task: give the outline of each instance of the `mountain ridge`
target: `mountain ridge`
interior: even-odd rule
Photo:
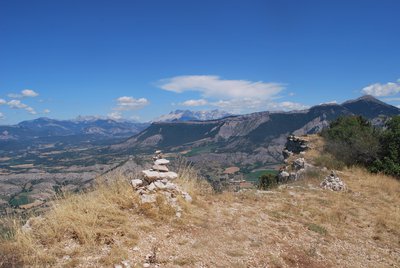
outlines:
[[[327,104],[317,105],[305,110],[286,112],[270,112],[266,111],[242,115],[237,115],[215,120],[203,121],[168,122],[154,122],[146,129],[122,143],[110,146],[110,149],[132,153],[150,152],[156,148],[172,152],[182,152],[189,151],[190,159],[196,161],[202,157],[206,159],[215,159],[223,165],[234,164],[240,161],[247,163],[262,161],[265,165],[269,163],[278,163],[282,161],[281,151],[287,136],[292,133],[300,135],[317,133],[329,125],[329,122],[341,116],[350,115],[361,115],[374,122],[380,118],[381,125],[387,118],[400,113],[400,109],[382,102],[371,96],[365,96],[360,98],[339,104]]]

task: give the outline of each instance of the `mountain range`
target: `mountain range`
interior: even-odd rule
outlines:
[[[219,182],[226,167],[239,167],[238,178],[244,178],[249,181],[256,180],[261,173],[277,169],[283,163],[282,151],[290,133],[299,135],[319,132],[333,120],[340,116],[357,114],[366,117],[374,124],[381,127],[389,117],[400,114],[400,109],[382,102],[370,96],[365,96],[358,99],[345,102],[341,104],[326,104],[318,105],[306,110],[287,112],[261,112],[244,115],[232,115],[223,118],[203,121],[198,120],[188,121],[186,116],[176,117],[173,122],[136,123],[97,118],[80,118],[76,120],[57,120],[45,118],[22,122],[13,126],[0,126],[0,215],[3,208],[15,207],[39,200],[50,200],[58,191],[79,191],[90,185],[99,174],[106,174],[113,170],[132,176],[150,164],[151,156],[155,149],[162,149],[168,158],[183,156],[199,168],[201,174],[211,182]],[[181,161],[172,161],[171,168],[177,170],[178,166]]]
[[[400,114],[400,109],[385,103],[371,96],[364,96],[354,100],[347,101],[341,104],[325,104],[314,106],[307,110],[286,112],[261,112],[245,115],[231,116],[216,120],[200,121],[155,122],[140,133],[122,143],[111,146],[111,149],[132,154],[160,149],[170,152],[182,152],[194,162],[203,161],[217,163],[224,165],[242,165],[254,166],[255,162],[259,166],[266,166],[282,162],[282,149],[286,141],[286,137],[292,133],[298,135],[316,133],[328,126],[329,122],[341,116],[350,115],[361,115],[377,125],[382,125],[388,117]]]

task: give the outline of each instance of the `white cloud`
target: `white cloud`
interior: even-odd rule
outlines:
[[[7,103],[10,108],[15,109],[24,109],[28,107],[27,105],[23,103],[19,100],[12,100]]]
[[[335,100],[331,100],[333,101],[324,102],[319,104],[319,105],[328,104],[337,104],[339,103]]]
[[[400,101],[400,97],[395,97],[391,98],[385,98],[381,100],[388,102],[386,101]]]
[[[263,100],[245,99],[242,100],[220,100],[216,102],[210,103],[212,105],[225,110],[229,112],[235,113],[239,113],[251,111],[283,111],[298,110],[302,110],[310,107],[302,104],[287,101],[283,102],[275,102]]]
[[[45,109],[44,108],[43,113],[46,114],[50,113],[50,110],[49,109]]]
[[[196,99],[198,100],[190,99],[192,100],[188,100],[182,103],[181,104],[181,105],[186,106],[192,107],[197,106],[203,106],[208,104],[208,101],[204,99]]]
[[[31,107],[23,103],[19,100],[12,100],[7,103],[7,105],[12,109],[24,109],[28,112],[32,114],[37,114],[35,110]]]
[[[0,120],[5,118],[4,114],[0,112]]]
[[[396,95],[394,94],[400,93],[400,80],[396,81],[398,82],[389,82],[385,84],[376,83],[363,88],[362,91],[365,95],[366,94],[372,95],[378,97]]]
[[[269,106],[271,107],[270,110],[281,110],[285,111],[298,110],[303,110],[309,108],[309,106],[298,103],[286,101],[285,102],[275,103],[271,103]]]
[[[9,97],[12,98],[20,98],[23,96],[20,94],[10,93],[6,95]]]
[[[208,97],[226,99],[250,98],[265,99],[269,99],[274,97],[284,89],[284,85],[277,83],[254,82],[245,80],[230,80],[222,79],[218,76],[206,75],[191,75],[189,76],[178,76],[161,80],[159,87],[165,90],[180,93],[188,91],[195,91],[200,92],[203,97]]]
[[[7,103],[4,99],[0,99],[0,105],[3,105]]]
[[[256,82],[245,80],[229,80],[223,79],[218,76],[204,75],[194,75],[190,76],[178,76],[167,79],[160,80],[159,88],[172,92],[181,93],[191,91],[199,92],[203,98],[199,99],[191,99],[179,104],[186,106],[198,106],[207,105],[217,107],[232,113],[238,113],[258,111],[275,110],[283,111],[294,110],[299,110],[308,108],[308,106],[302,104],[287,101],[281,102],[274,101],[285,88],[285,84],[276,83]],[[289,93],[289,96],[293,96],[295,93]]]
[[[38,93],[34,91],[29,89],[26,89],[21,92],[23,97],[35,97],[39,95]]]
[[[398,108],[400,108],[400,105],[397,105]]]
[[[30,113],[30,114],[34,114],[34,115],[38,113],[31,107],[28,107],[24,109]]]
[[[13,98],[18,98],[31,97],[35,97],[39,95],[38,93],[33,90],[29,89],[26,89],[22,90],[20,94],[11,93],[7,95],[8,97]]]
[[[142,98],[136,99],[132,97],[124,96],[117,99],[117,107],[113,109],[119,111],[126,111],[137,110],[142,108],[146,106],[151,103],[145,98]]]
[[[109,118],[115,120],[117,120],[122,119],[122,115],[121,112],[115,111],[117,112],[112,112],[107,115],[108,117]]]

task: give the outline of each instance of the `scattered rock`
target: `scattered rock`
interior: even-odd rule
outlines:
[[[290,175],[287,171],[281,170],[278,174],[278,178],[279,182],[287,182],[290,176]]]
[[[140,194],[141,202],[142,204],[147,203],[152,203],[156,202],[156,195],[154,194],[142,194],[141,196]]]
[[[190,202],[192,202],[192,197],[186,192],[182,192],[182,195],[185,201]]]
[[[131,185],[134,187],[132,188],[136,188],[142,185],[143,183],[143,181],[139,179],[134,179],[132,180],[131,181]]]
[[[126,268],[131,268],[131,265],[129,260],[125,260],[121,262],[124,266]]]
[[[304,158],[300,158],[296,159],[293,163],[293,167],[295,170],[299,170],[305,168],[305,163],[306,163]]]

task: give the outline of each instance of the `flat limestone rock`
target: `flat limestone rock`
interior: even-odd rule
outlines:
[[[160,177],[161,179],[165,179],[172,180],[177,179],[178,176],[177,173],[173,172],[162,172]]]
[[[166,159],[159,159],[155,161],[155,165],[166,165],[170,163],[170,161]]]
[[[163,182],[159,181],[155,181],[153,184],[159,189],[161,189],[161,190],[166,188],[166,186]]]
[[[143,170],[142,172],[146,178],[146,180],[150,182],[156,180],[160,178],[159,176],[160,172],[156,171],[148,170]]]
[[[173,172],[161,172],[149,170],[145,170],[141,172],[145,175],[147,181],[152,182],[152,181],[165,179],[169,180],[173,180],[177,178],[178,177],[177,173]]]
[[[167,167],[168,166],[156,164],[152,166],[152,169],[158,171],[164,172],[168,172],[169,171]]]

